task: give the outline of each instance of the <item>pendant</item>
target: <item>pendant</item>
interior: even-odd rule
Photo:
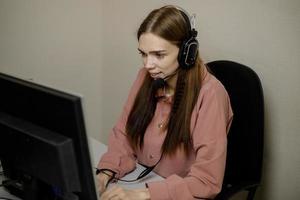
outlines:
[[[163,127],[163,123],[159,123],[158,126],[158,128],[162,128]]]

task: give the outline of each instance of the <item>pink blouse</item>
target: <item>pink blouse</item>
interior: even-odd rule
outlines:
[[[165,178],[164,180],[146,183],[150,193],[151,200],[183,200],[207,198],[213,198],[220,192],[222,185],[225,167],[227,144],[227,136],[231,123],[233,115],[228,95],[224,87],[214,76],[204,69],[204,78],[197,102],[193,111],[190,125],[193,142],[193,147],[194,151],[187,157],[182,150],[178,150],[173,157],[165,156],[154,169],[157,174]],[[102,157],[98,165],[98,169],[110,169],[116,172],[116,177],[122,177],[134,169],[137,161],[148,166],[153,166],[160,158],[161,154],[160,150],[164,140],[166,133],[161,127],[167,119],[171,109],[172,103],[172,97],[162,100],[158,102],[154,116],[146,131],[144,138],[144,145],[142,151],[134,152],[127,141],[125,129],[127,117],[134,102],[135,97],[147,72],[143,67],[140,71],[132,87],[120,118],[112,130],[109,137],[108,150]]]

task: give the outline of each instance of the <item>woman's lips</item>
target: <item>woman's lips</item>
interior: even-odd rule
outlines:
[[[155,79],[159,78],[159,75],[162,73],[158,72],[160,73],[150,73],[150,76]]]

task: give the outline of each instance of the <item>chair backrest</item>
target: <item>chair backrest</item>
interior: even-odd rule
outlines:
[[[264,123],[264,105],[263,92],[260,80],[256,73],[253,70],[246,66],[232,61],[221,60],[208,63],[207,65],[212,74],[216,76],[223,84],[229,94],[234,115],[228,138],[228,145],[227,160],[224,180],[223,189],[230,187],[234,187],[242,189],[248,186],[259,184],[261,180],[262,170]]]

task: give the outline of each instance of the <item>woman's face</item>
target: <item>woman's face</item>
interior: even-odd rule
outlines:
[[[179,49],[177,46],[162,38],[151,33],[143,33],[139,39],[139,44],[138,49],[142,57],[144,66],[148,71],[150,75],[153,79],[164,78],[169,75],[173,73],[177,69],[179,65],[177,60]]]

